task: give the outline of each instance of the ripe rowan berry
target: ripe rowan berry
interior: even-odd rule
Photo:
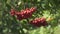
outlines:
[[[14,16],[16,11],[13,9],[11,9],[10,13],[13,17]]]

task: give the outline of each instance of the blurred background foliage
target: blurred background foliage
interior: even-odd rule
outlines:
[[[0,0],[0,34],[60,34],[60,0]],[[31,18],[25,19],[24,19],[20,21],[15,18],[15,16],[11,16],[10,13],[9,13],[12,8],[18,11],[22,10],[23,9],[30,8],[31,7],[37,7],[37,11],[33,14]],[[53,20],[48,22],[50,24],[48,26],[44,27],[42,26],[38,28],[35,28],[35,27],[28,24],[28,21],[33,19],[37,17],[41,17],[44,16],[48,18],[49,17],[55,18]]]

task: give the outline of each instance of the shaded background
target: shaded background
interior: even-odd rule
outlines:
[[[60,0],[0,0],[0,34],[60,34]],[[20,20],[22,21],[17,20],[15,16],[11,16],[9,12],[10,12],[11,8],[12,8],[18,11],[23,10],[21,9],[31,8],[32,7],[37,7],[37,11],[34,13],[33,14],[31,18]],[[53,20],[48,22],[50,24],[48,26],[44,27],[42,26],[38,28],[36,28],[28,24],[28,21],[37,17],[41,17],[44,16],[48,18],[49,17],[53,17],[54,19]]]

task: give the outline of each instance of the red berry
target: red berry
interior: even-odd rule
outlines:
[[[13,9],[12,8],[10,13],[13,17],[15,14],[15,10]]]
[[[30,10],[31,12],[35,12],[36,11],[36,7],[31,7]]]

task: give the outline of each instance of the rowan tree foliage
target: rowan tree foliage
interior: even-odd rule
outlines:
[[[0,0],[0,34],[60,34],[60,0]]]

